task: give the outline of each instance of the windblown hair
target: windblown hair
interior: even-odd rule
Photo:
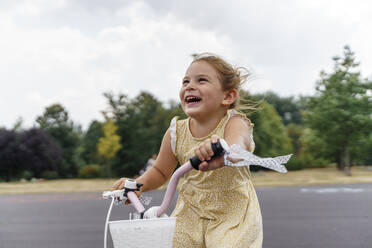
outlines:
[[[242,86],[252,75],[250,71],[244,67],[235,67],[220,57],[214,54],[210,53],[202,53],[198,54],[192,54],[193,59],[192,63],[199,61],[204,61],[206,62],[215,68],[219,75],[222,86],[224,90],[228,90],[235,89],[238,91],[238,97],[229,107],[230,109],[245,110],[255,110],[259,104],[245,99],[242,102],[240,95],[240,90]]]

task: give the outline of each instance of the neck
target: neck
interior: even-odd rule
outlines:
[[[218,124],[221,120],[226,114],[227,113],[227,109],[218,112],[211,115],[199,117],[191,117],[190,115],[190,119],[189,126],[191,134],[196,138],[201,138],[206,136],[212,132],[217,126]]]

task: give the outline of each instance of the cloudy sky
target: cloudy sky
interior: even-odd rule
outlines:
[[[344,44],[349,44],[361,63],[360,68],[364,77],[372,77],[372,5],[369,1],[285,0],[281,1],[271,0],[224,0],[187,0],[52,0],[0,0],[0,126],[11,127],[20,116],[24,119],[24,127],[30,127],[47,106],[54,103],[61,103],[68,111],[72,120],[86,128],[93,119],[102,120],[100,111],[106,108],[106,102],[101,93],[111,91],[115,93],[122,92],[134,98],[141,90],[149,91],[162,101],[177,100],[181,80],[191,59],[190,54],[207,51],[219,54],[233,64],[249,68],[256,77],[245,88],[255,93],[271,90],[283,96],[309,95],[314,92],[314,86],[321,70],[329,71],[332,67],[332,56],[342,54]]]

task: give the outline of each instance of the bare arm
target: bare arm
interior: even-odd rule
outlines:
[[[242,148],[251,151],[252,153],[255,147],[255,144],[253,140],[253,126],[240,116],[233,116],[226,125],[225,130],[225,139],[229,145],[236,144],[241,146]]]
[[[172,151],[171,147],[170,130],[168,129],[163,137],[163,138],[159,153],[153,166],[143,174],[143,175],[136,179],[137,182],[144,184],[141,188],[141,192],[150,191],[159,187],[165,183],[171,176],[177,164],[177,160]],[[113,189],[121,189],[124,187],[125,179],[126,178],[122,178],[114,183]]]

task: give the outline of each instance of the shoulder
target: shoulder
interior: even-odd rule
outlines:
[[[235,111],[237,110],[232,110],[234,111],[233,115],[231,115],[225,127],[225,131],[224,133],[225,139],[231,139],[233,144],[239,144],[246,149],[252,152],[254,151],[255,145],[253,138],[253,125],[249,119],[245,116],[245,114]]]
[[[226,125],[225,130],[231,129],[246,130],[251,130],[253,127],[254,126],[252,122],[248,119],[244,113],[239,112],[235,110],[229,110],[229,119]]]

